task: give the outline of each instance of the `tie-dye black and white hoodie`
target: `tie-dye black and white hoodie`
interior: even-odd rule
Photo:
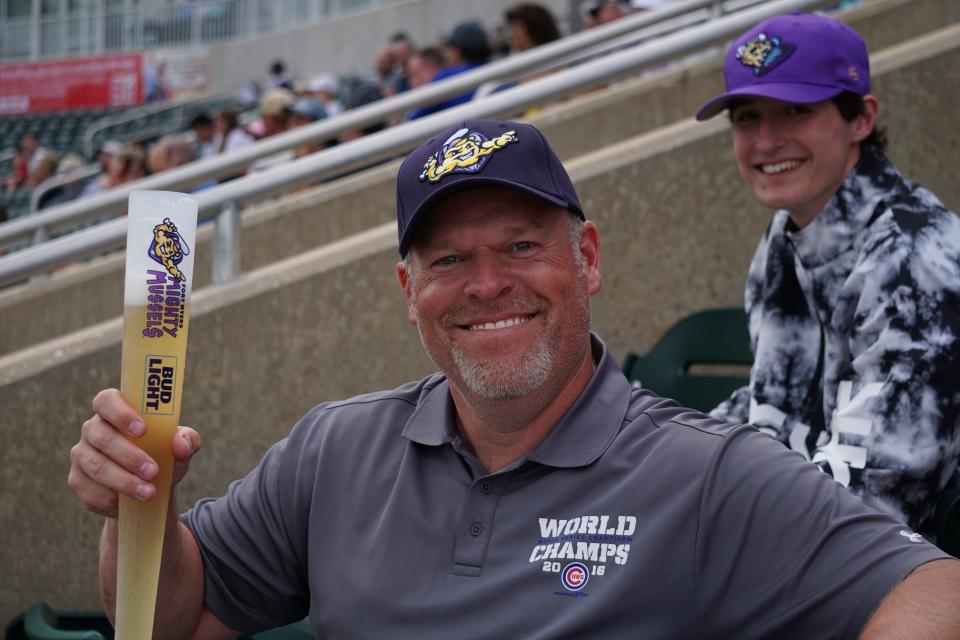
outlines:
[[[918,528],[931,514],[938,495],[956,472],[960,438],[960,220],[929,191],[906,180],[882,154],[866,153],[829,203],[804,230],[796,229],[786,211],[777,211],[754,256],[747,279],[745,297],[754,358],[750,387],[741,388],[711,414],[730,422],[750,422],[816,462],[869,503]]]

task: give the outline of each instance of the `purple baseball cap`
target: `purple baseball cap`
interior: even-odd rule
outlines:
[[[772,18],[748,30],[730,46],[724,66],[724,78],[727,91],[704,104],[696,114],[696,120],[706,120],[727,108],[732,99],[740,96],[766,98],[797,104],[810,104],[826,100],[844,91],[865,95],[870,92],[869,59],[864,41],[853,29],[838,20],[815,14],[796,13]]]
[[[419,223],[427,212],[442,198],[461,189],[477,186],[499,186],[508,187],[539,198],[549,203],[569,210],[584,218],[581,206],[571,181],[562,164],[539,130],[528,124],[477,119],[468,120],[437,134],[406,157],[399,170],[397,181],[397,213],[400,256],[406,256]]]

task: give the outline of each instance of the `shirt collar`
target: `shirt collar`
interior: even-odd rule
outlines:
[[[896,183],[899,176],[892,164],[879,152],[866,152],[855,167],[846,178],[838,191],[817,216],[803,229],[796,229],[788,216],[784,215],[784,233],[791,241],[804,267],[815,268],[833,260],[853,245],[857,238],[873,219],[874,212]]]
[[[576,467],[590,464],[606,450],[619,432],[629,404],[630,385],[600,338],[591,332],[591,350],[597,366],[590,381],[578,398],[545,439],[526,459],[555,467]],[[404,427],[403,436],[412,441],[426,445],[436,446],[453,442],[457,435],[455,424],[455,411],[447,379],[438,373],[435,383],[431,380],[425,385],[416,409]]]

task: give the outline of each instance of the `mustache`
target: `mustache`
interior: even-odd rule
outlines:
[[[442,317],[446,323],[458,325],[469,325],[492,316],[509,315],[529,315],[537,312],[543,308],[543,301],[539,296],[531,295],[521,295],[506,299],[466,305],[458,305],[449,309]]]

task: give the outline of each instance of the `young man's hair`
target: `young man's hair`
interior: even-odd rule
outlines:
[[[850,122],[863,113],[865,109],[865,103],[862,96],[853,92],[843,91],[830,99],[836,106],[841,116],[845,121]],[[883,153],[887,147],[888,141],[885,130],[876,125],[867,138],[860,142],[860,153],[870,152],[870,151]]]

